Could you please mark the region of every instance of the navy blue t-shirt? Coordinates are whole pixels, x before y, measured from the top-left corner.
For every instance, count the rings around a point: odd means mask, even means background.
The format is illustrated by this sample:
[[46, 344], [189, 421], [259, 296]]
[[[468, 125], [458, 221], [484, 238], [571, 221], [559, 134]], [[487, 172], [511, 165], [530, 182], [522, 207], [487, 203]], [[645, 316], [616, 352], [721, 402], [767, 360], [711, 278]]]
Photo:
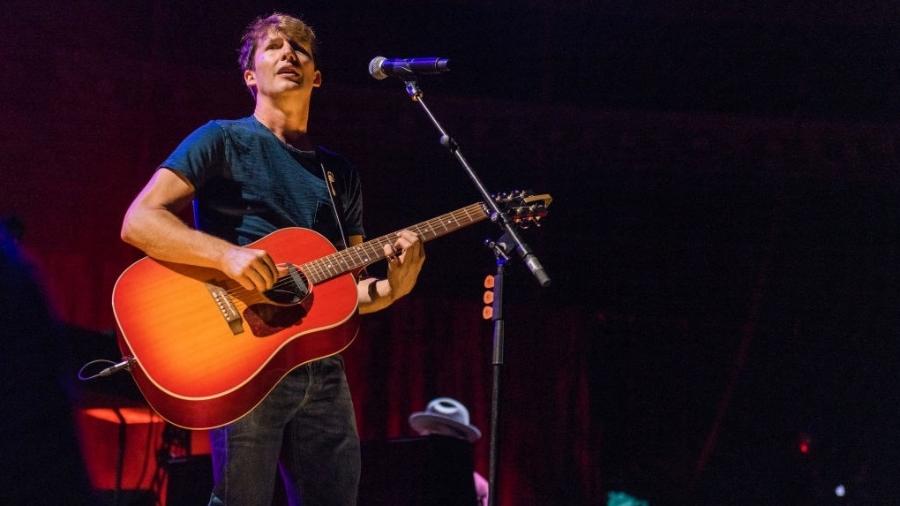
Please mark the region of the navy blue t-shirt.
[[238, 245], [245, 245], [280, 228], [297, 226], [316, 230], [337, 245], [341, 245], [340, 235], [319, 161], [334, 175], [338, 203], [342, 208], [346, 235], [363, 235], [361, 187], [357, 171], [345, 158], [321, 148], [314, 151], [301, 151], [283, 142], [253, 116], [237, 120], [213, 120], [191, 133], [160, 166], [175, 171], [188, 179], [195, 187], [194, 214], [197, 228]]

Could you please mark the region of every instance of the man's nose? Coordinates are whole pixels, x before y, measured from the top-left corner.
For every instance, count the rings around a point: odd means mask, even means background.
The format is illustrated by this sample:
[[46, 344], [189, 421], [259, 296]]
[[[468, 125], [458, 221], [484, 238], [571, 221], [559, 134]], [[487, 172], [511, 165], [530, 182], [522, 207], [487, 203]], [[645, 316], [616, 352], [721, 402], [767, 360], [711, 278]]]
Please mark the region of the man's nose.
[[294, 62], [298, 61], [298, 56], [297, 58], [296, 51], [290, 45], [286, 45], [286, 49], [283, 49], [281, 59], [287, 61], [294, 61]]

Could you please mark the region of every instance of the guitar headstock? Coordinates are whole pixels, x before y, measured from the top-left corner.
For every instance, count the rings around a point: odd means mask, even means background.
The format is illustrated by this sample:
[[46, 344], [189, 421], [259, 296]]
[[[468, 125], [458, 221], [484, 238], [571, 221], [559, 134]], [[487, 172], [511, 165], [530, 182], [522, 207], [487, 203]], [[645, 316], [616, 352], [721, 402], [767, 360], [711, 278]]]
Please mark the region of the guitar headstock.
[[515, 190], [517, 191], [505, 192], [493, 195], [493, 198], [500, 208], [514, 223], [523, 228], [527, 228], [532, 225], [540, 226], [543, 219], [548, 213], [548, 208], [552, 201], [552, 197], [548, 194], [533, 194], [532, 192], [524, 190]]

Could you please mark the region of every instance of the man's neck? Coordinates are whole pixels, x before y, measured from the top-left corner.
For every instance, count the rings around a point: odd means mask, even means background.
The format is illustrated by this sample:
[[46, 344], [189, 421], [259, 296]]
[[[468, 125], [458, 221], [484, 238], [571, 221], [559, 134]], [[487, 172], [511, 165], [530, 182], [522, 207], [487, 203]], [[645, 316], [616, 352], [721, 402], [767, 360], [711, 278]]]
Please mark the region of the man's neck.
[[303, 150], [312, 150], [313, 146], [307, 135], [308, 116], [309, 112], [308, 105], [297, 107], [284, 107], [280, 104], [274, 104], [269, 98], [260, 96], [257, 100], [254, 115], [258, 121], [265, 126], [284, 142], [296, 148]]

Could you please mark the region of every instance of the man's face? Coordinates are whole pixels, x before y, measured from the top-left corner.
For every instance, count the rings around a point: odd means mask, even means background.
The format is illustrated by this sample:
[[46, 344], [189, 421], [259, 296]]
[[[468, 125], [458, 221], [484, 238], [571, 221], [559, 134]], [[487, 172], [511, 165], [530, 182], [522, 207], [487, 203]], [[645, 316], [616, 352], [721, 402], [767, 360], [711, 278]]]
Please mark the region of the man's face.
[[316, 70], [309, 45], [290, 40], [282, 33], [273, 30], [259, 39], [253, 58], [255, 68], [244, 71], [245, 84], [256, 88], [257, 99], [262, 95], [278, 99], [286, 94], [296, 94], [300, 97], [309, 97], [313, 88], [321, 85], [321, 73]]

